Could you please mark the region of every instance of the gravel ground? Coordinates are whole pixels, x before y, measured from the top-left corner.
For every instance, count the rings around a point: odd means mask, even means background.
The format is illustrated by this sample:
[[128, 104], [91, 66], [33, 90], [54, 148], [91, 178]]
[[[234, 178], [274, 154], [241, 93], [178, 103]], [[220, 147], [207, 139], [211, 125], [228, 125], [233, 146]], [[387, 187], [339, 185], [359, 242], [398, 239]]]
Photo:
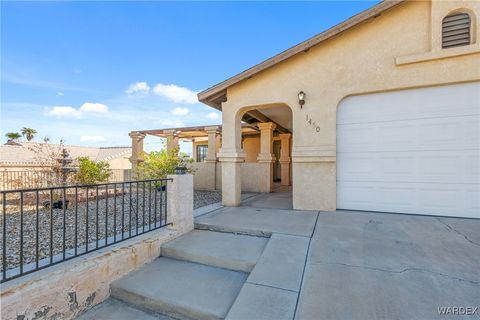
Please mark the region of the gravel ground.
[[194, 194], [194, 209], [201, 207], [221, 201], [221, 191], [195, 191]]
[[[36, 247], [37, 231], [39, 242], [38, 250], [39, 260], [49, 256], [52, 250], [53, 255], [63, 252], [64, 244], [67, 250], [75, 247], [75, 228], [77, 229], [76, 246], [82, 246], [84, 251], [86, 240], [87, 214], [87, 202], [79, 203], [76, 212], [74, 202], [71, 200], [69, 207], [65, 212], [64, 220], [64, 209], [49, 209], [40, 205], [38, 216], [38, 231], [37, 227], [37, 215], [32, 206], [26, 206], [23, 215], [23, 223], [21, 224], [21, 215], [17, 212], [6, 214], [6, 242], [7, 270], [20, 265], [20, 231], [23, 224], [23, 264], [35, 262], [36, 258]], [[156, 212], [155, 208], [155, 192], [145, 191], [139, 189], [138, 198], [135, 190], [131, 193], [126, 193], [115, 197], [111, 195], [107, 199], [88, 200], [88, 243], [92, 244], [99, 240], [98, 247], [105, 246], [105, 235], [110, 237], [117, 233], [117, 240], [122, 232], [122, 222], [124, 232], [129, 232], [131, 227], [133, 236], [138, 227], [147, 231], [149, 225], [153, 228], [156, 220], [156, 226], [160, 227], [160, 221], [165, 221], [165, 192], [156, 191]], [[194, 209], [221, 201], [221, 191], [194, 191]], [[3, 214], [0, 214], [0, 253], [3, 249]], [[51, 216], [53, 220], [53, 236], [52, 246], [50, 246]], [[3, 271], [3, 262], [0, 258], [0, 267]], [[148, 206], [150, 200], [153, 206]], [[65, 229], [65, 241], [63, 236]]]

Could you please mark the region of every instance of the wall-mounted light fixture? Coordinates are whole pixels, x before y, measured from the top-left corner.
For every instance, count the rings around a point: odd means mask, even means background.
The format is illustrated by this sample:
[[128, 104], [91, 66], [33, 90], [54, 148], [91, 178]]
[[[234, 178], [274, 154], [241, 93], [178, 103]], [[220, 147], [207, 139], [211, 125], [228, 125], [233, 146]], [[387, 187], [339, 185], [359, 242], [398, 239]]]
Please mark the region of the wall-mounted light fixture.
[[301, 90], [298, 94], [298, 98], [299, 102], [301, 108], [303, 108], [303, 106], [305, 103], [305, 98], [306, 94], [302, 91]]

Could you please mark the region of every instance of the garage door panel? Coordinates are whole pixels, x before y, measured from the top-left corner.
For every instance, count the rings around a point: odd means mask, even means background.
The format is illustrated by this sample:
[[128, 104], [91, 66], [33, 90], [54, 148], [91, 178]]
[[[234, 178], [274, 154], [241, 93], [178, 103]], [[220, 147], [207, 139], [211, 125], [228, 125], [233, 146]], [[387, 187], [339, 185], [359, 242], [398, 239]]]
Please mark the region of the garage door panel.
[[[393, 186], [384, 183], [362, 182], [352, 182], [343, 182], [338, 184], [338, 189], [342, 191], [343, 202], [346, 206], [342, 209], [364, 210], [383, 211], [387, 212], [401, 209], [401, 212], [411, 212], [414, 210], [415, 204], [412, 200], [412, 196], [414, 199], [416, 190], [410, 185], [405, 184], [402, 186]], [[382, 199], [379, 204], [378, 199]]]
[[441, 118], [417, 120], [417, 131], [416, 133], [417, 141], [416, 145], [418, 149], [425, 150], [427, 149], [432, 150], [444, 149], [453, 150], [461, 150], [471, 148], [478, 148], [479, 138], [478, 136], [469, 136], [473, 133], [471, 128], [480, 123], [480, 116], [476, 115], [464, 116], [445, 118]]
[[337, 110], [337, 207], [343, 209], [364, 210], [470, 217], [480, 218], [480, 82], [439, 87], [418, 89], [353, 97], [344, 100]]
[[467, 176], [469, 182], [478, 182], [478, 177], [480, 177], [480, 151], [474, 150], [469, 150], [469, 151], [465, 156], [465, 164], [463, 167], [463, 175]]
[[466, 194], [465, 195], [465, 205], [467, 210], [472, 213], [476, 213], [476, 214], [478, 218], [478, 214], [480, 211], [480, 199], [478, 196], [480, 193], [480, 186], [476, 185], [469, 185], [471, 186], [467, 186]]
[[452, 150], [476, 149], [480, 143], [480, 130], [478, 124], [480, 121], [479, 115], [429, 119], [421, 119], [405, 121], [399, 121], [383, 123], [372, 123], [345, 125], [341, 125], [337, 127], [338, 134], [337, 147], [338, 152], [394, 151], [437, 150], [445, 149]]
[[464, 217], [478, 217], [480, 206], [478, 196], [480, 190], [472, 185], [460, 184], [441, 185], [418, 183], [398, 183], [392, 184], [388, 183], [362, 182], [342, 182], [337, 185], [339, 192], [338, 199], [343, 205], [342, 209], [387, 212], [395, 212], [417, 214], [429, 214], [436, 215], [457, 216], [459, 209]]
[[371, 207], [371, 204], [374, 200], [374, 196], [377, 191], [375, 186], [372, 184], [361, 184], [353, 182], [345, 182], [337, 184], [340, 186], [338, 195], [338, 199], [342, 199], [340, 200], [348, 206], [344, 209], [352, 209], [356, 208], [360, 210]]
[[463, 152], [453, 152], [443, 151], [389, 152], [361, 153], [353, 153], [337, 154], [337, 181], [349, 181], [408, 182], [451, 183], [478, 183], [480, 167], [480, 153], [474, 150], [467, 150]]
[[461, 199], [463, 198], [463, 194], [465, 186], [461, 185], [449, 184], [451, 185], [438, 185], [420, 186], [417, 191], [419, 196], [419, 201], [418, 206], [420, 211], [431, 212], [440, 212], [451, 211], [460, 205]]
[[[467, 115], [480, 115], [480, 109], [471, 102], [480, 100], [480, 86], [477, 82], [464, 84], [417, 89], [349, 97], [343, 100], [337, 114], [337, 124], [372, 123], [386, 121], [395, 121], [417, 119], [436, 117], [447, 117]], [[408, 97], [405, 95], [408, 91]]]

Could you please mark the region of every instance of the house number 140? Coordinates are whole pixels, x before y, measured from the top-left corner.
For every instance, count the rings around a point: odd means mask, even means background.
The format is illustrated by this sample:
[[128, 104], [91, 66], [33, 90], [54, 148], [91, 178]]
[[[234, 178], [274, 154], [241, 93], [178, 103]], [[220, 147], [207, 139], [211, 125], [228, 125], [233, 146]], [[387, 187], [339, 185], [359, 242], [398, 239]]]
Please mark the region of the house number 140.
[[308, 123], [316, 132], [320, 132], [320, 126], [316, 124], [316, 122], [312, 120], [312, 119], [307, 113], [306, 118], [307, 125]]

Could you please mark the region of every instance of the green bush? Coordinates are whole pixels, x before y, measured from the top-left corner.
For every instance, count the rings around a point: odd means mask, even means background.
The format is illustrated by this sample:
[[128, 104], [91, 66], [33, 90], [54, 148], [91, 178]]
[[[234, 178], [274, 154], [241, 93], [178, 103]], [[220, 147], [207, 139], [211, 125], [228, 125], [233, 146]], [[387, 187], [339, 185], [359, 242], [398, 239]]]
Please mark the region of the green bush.
[[136, 174], [138, 179], [161, 179], [166, 178], [168, 174], [174, 174], [177, 167], [187, 167], [187, 172], [192, 173], [192, 169], [187, 165], [193, 161], [184, 157], [186, 156], [179, 155], [178, 148], [170, 151], [164, 150], [151, 152], [145, 156], [145, 160], [138, 165]]
[[95, 184], [108, 181], [111, 174], [108, 162], [104, 161], [95, 162], [91, 160], [87, 157], [80, 157], [77, 159], [79, 164], [79, 168], [74, 177], [75, 182], [81, 184]]

